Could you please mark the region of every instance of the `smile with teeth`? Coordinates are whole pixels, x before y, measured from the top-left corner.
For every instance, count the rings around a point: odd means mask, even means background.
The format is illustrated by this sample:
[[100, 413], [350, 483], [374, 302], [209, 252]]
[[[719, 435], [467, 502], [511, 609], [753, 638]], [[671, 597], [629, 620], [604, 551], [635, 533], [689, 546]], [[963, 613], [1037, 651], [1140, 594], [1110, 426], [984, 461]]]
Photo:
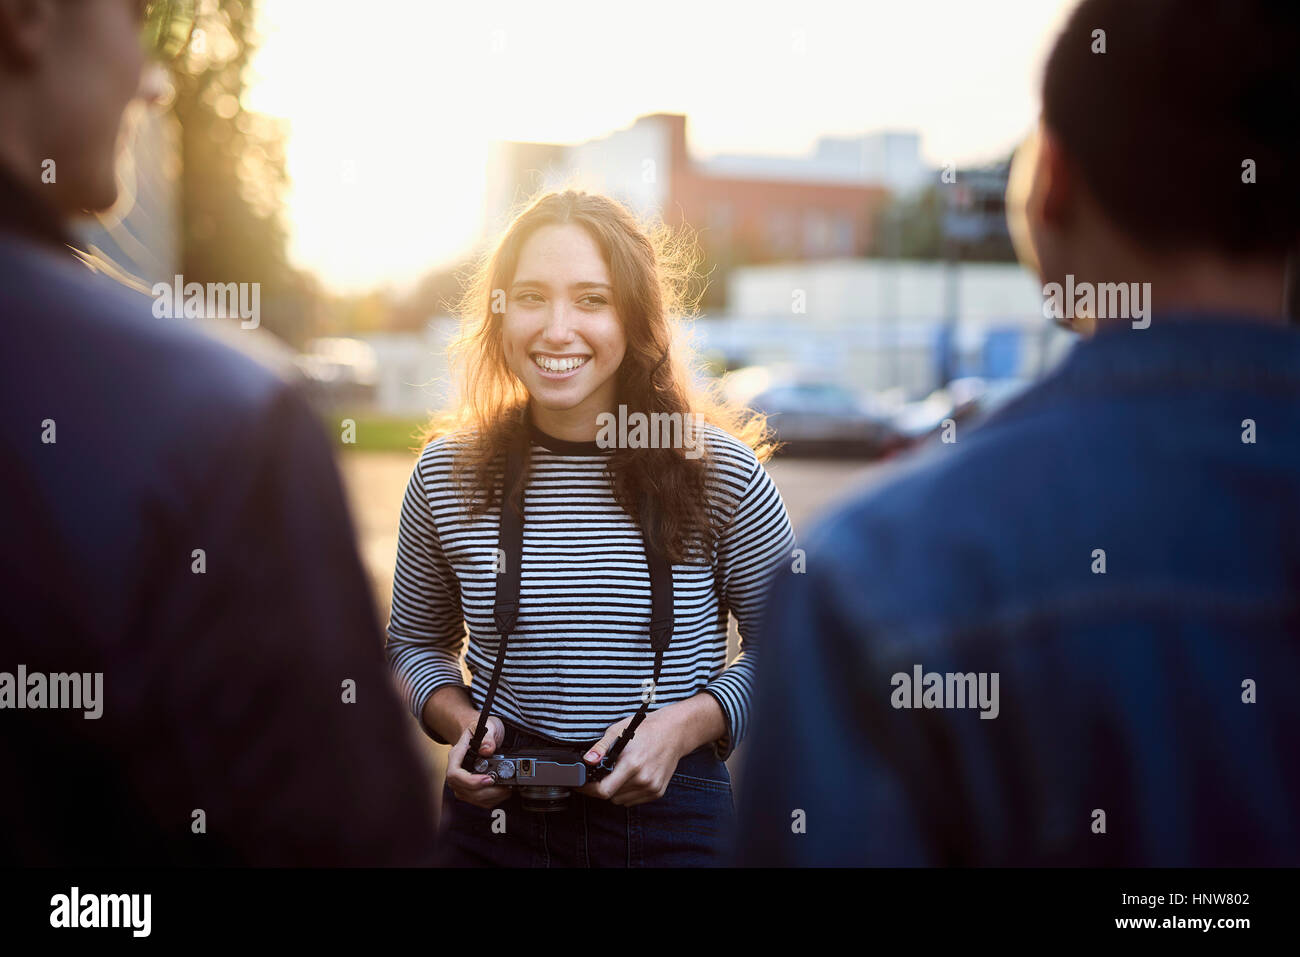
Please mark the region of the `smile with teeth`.
[[577, 356], [562, 358], [555, 358], [534, 353], [531, 358], [538, 367], [546, 371], [554, 373], [563, 373], [576, 370], [586, 363], [590, 356]]

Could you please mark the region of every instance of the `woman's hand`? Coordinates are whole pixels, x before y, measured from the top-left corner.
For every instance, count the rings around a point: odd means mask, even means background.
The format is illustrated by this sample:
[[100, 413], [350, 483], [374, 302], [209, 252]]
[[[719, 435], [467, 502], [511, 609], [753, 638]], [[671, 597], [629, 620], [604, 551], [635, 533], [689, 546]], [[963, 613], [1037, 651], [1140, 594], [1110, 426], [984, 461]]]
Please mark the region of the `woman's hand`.
[[[494, 784], [490, 775], [467, 772], [461, 767], [474, 729], [477, 725], [477, 715], [474, 721], [464, 728], [458, 741], [449, 752], [446, 782], [458, 799], [483, 808], [490, 808], [506, 800], [510, 794], [510, 788]], [[500, 719], [489, 716], [483, 741], [478, 752], [481, 757], [494, 754], [504, 741], [504, 726]]]
[[[577, 791], [588, 796], [606, 799], [617, 805], [630, 806], [647, 803], [662, 797], [682, 755], [687, 751], [675, 713], [671, 706], [648, 713], [617, 760], [615, 770], [600, 782], [588, 783]], [[630, 716], [611, 726], [600, 741], [585, 756], [586, 763], [594, 765], [604, 757], [630, 721]]]

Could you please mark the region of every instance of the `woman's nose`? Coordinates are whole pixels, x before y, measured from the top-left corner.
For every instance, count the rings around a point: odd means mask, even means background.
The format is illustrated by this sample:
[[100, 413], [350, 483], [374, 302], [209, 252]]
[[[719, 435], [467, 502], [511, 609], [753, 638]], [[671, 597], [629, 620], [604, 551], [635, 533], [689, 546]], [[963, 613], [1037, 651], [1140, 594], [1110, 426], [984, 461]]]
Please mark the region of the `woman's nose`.
[[570, 312], [566, 303], [556, 302], [551, 306], [544, 331], [544, 336], [547, 341], [561, 343], [569, 341], [573, 336], [573, 331]]

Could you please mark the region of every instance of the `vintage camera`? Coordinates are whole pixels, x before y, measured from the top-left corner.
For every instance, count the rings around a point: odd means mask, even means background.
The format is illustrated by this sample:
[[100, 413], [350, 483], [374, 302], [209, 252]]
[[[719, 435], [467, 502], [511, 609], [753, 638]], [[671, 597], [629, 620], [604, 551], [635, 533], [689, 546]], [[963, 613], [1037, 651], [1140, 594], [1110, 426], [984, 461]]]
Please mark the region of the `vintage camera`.
[[520, 803], [526, 810], [545, 813], [563, 810], [572, 790], [589, 782], [601, 780], [613, 770], [613, 764], [606, 756], [595, 766], [588, 765], [579, 753], [561, 749], [537, 748], [479, 758], [473, 763], [472, 772], [491, 776], [497, 785], [519, 788]]

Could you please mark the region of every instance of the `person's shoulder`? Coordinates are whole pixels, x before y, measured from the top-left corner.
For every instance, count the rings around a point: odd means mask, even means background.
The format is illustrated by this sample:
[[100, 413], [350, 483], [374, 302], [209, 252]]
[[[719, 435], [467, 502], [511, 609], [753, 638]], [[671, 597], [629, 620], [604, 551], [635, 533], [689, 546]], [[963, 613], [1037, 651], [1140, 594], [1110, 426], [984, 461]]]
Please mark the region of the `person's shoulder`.
[[706, 485], [711, 505], [730, 521], [756, 479], [762, 479], [763, 467], [753, 449], [746, 443], [715, 423], [704, 422], [698, 430], [695, 448], [687, 453], [703, 456], [706, 466]]
[[[0, 313], [7, 317], [6, 348], [0, 355], [0, 403], [22, 410], [39, 410], [59, 427], [61, 441], [70, 429], [82, 491], [75, 510], [110, 510], [128, 516], [135, 510], [181, 524], [217, 514], [239, 495], [271, 482], [293, 481], [304, 491], [323, 488], [332, 481], [330, 447], [315, 411], [295, 385], [234, 349], [192, 328], [197, 321], [156, 318], [150, 297], [49, 252], [5, 241], [0, 246]], [[22, 471], [38, 477], [58, 466], [47, 454], [19, 452]], [[20, 421], [0, 422], [0, 440], [8, 441], [25, 425]], [[227, 505], [212, 505], [220, 495], [228, 495]]]
[[189, 324], [214, 320], [156, 319], [150, 297], [63, 256], [6, 238], [0, 246], [0, 301], [13, 321], [10, 330], [16, 350], [44, 355], [43, 372], [87, 385], [83, 391], [113, 405], [137, 404], [147, 408], [161, 427], [169, 420], [168, 409], [191, 414], [202, 409], [212, 422], [244, 414], [256, 414], [279, 399], [288, 383], [266, 367]]
[[428, 441], [419, 452], [415, 467], [427, 489], [431, 489], [446, 485], [450, 482], [454, 470], [462, 455], [470, 449], [476, 437], [476, 431], [472, 429], [460, 429], [439, 434]]
[[1032, 388], [1021, 402], [979, 426], [960, 431], [952, 444], [935, 441], [905, 458], [876, 466], [886, 474], [867, 477], [869, 484], [819, 514], [800, 538], [811, 574], [828, 597], [834, 593], [861, 610], [869, 607], [871, 620], [898, 633], [948, 623], [964, 615], [991, 610], [1020, 591], [1019, 580], [1051, 574], [1051, 569], [1029, 567], [1043, 559], [1036, 535], [1043, 529], [1059, 529], [1064, 502], [1041, 487], [1061, 461], [1070, 436], [1061, 434], [1059, 414], [1042, 414]]
[[883, 530], [903, 525], [918, 539], [926, 529], [940, 536], [955, 531], [954, 515], [983, 514], [1002, 502], [1025, 504], [1022, 497], [1042, 481], [1042, 469], [1033, 465], [1050, 462], [1057, 453], [1054, 442], [1069, 442], [1069, 435], [1061, 433], [1057, 416], [1037, 414], [1043, 408], [1041, 387], [1035, 386], [994, 417], [980, 424], [958, 424], [953, 442], [935, 440], [899, 459], [878, 466], [885, 474], [867, 488], [840, 502], [823, 520], [828, 527]]
[[745, 442], [716, 424], [705, 422], [700, 430], [700, 443], [703, 447], [704, 456], [712, 472], [718, 477], [729, 483], [740, 483], [743, 489], [762, 466], [754, 450]]
[[476, 431], [470, 428], [441, 433], [430, 439], [420, 450], [419, 458], [430, 463], [450, 461], [470, 448], [476, 438]]

